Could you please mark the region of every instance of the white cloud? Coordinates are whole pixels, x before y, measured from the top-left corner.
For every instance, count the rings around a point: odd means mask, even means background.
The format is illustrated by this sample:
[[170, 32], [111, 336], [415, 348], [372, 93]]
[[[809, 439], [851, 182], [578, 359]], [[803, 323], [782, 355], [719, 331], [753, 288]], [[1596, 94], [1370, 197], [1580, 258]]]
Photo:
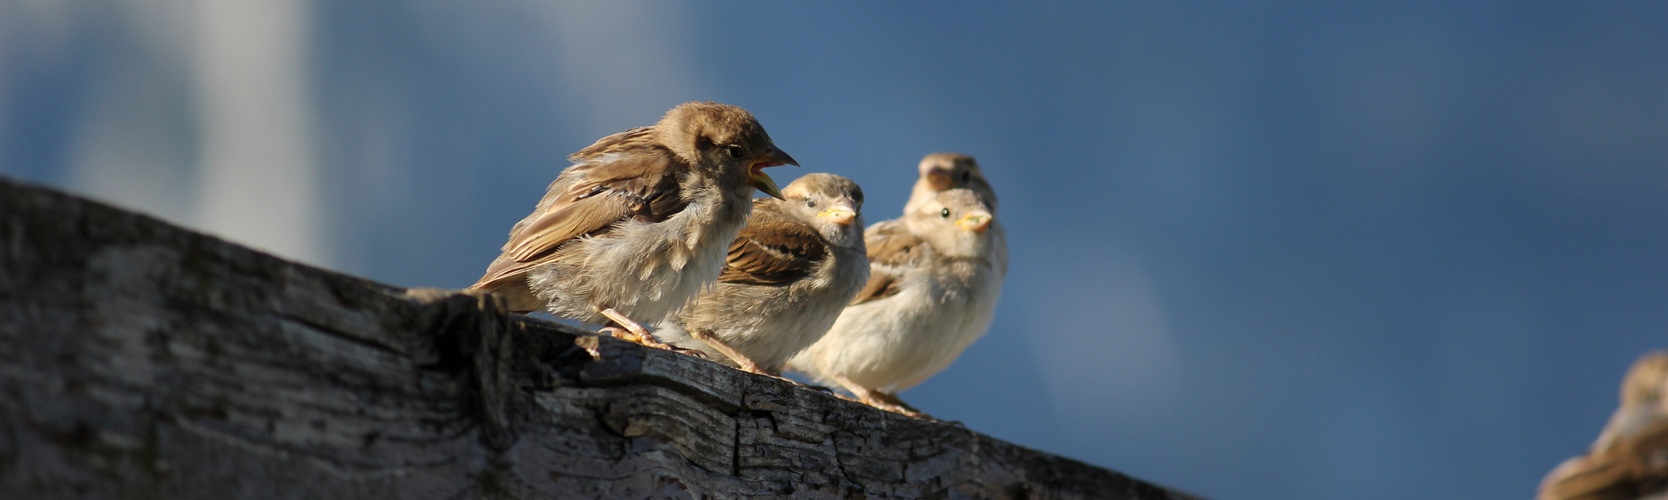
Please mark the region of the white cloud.
[[197, 3], [194, 51], [195, 98], [200, 130], [200, 174], [197, 221], [200, 227], [239, 242], [312, 263], [331, 265], [322, 219], [316, 145], [311, 131], [316, 127], [308, 78], [306, 74], [310, 15], [308, 2], [284, 0], [249, 0], [238, 2], [202, 0]]

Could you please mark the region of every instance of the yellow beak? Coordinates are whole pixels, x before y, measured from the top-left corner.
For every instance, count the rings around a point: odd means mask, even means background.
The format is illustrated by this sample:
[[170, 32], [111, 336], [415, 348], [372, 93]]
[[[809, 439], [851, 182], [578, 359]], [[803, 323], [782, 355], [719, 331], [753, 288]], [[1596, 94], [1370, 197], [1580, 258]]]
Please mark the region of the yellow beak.
[[965, 215], [955, 223], [961, 229], [978, 232], [982, 232], [986, 230], [993, 219], [992, 215], [987, 212], [980, 210], [975, 210]]
[[847, 201], [839, 201], [829, 208], [817, 214], [817, 217], [825, 217], [829, 218], [834, 222], [841, 225], [850, 225], [857, 215], [857, 212], [851, 202]]
[[771, 146], [766, 152], [754, 160], [749, 169], [750, 180], [752, 185], [761, 191], [777, 199], [785, 199], [775, 181], [761, 171], [765, 168], [789, 164], [798, 166], [797, 162], [789, 155], [775, 146]]

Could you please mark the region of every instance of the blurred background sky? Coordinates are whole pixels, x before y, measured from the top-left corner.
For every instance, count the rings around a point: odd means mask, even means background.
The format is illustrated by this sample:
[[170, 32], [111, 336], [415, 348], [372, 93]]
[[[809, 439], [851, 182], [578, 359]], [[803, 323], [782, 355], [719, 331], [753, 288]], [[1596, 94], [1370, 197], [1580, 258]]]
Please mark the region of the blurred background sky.
[[680, 101], [713, 100], [748, 107], [805, 169], [772, 169], [780, 184], [813, 170], [844, 174], [865, 186], [869, 222], [897, 216], [922, 154], [952, 150], [976, 155], [999, 193], [1013, 260], [994, 328], [947, 371], [903, 396], [924, 410], [994, 436], [1219, 499], [1529, 498], [1544, 472], [1588, 446], [1616, 404], [1617, 384], [1630, 361], [1668, 339], [1668, 2], [1194, 2], [978, 4], [944, 3], [444, 2], [440, 1], [0, 0], [0, 174], [69, 189], [307, 262], [401, 286], [463, 287], [473, 282], [574, 151], [607, 134], [650, 123]]

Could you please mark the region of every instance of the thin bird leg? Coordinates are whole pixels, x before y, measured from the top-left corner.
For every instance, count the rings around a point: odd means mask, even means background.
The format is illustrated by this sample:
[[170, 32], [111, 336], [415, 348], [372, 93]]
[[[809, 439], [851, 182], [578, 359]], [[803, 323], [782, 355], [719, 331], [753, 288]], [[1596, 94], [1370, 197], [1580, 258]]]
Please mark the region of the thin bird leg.
[[[741, 370], [757, 374], [776, 378], [798, 386], [831, 393], [834, 391], [826, 387], [805, 384], [789, 378], [782, 376], [779, 369], [764, 368], [748, 357], [714, 336], [707, 330], [691, 330], [690, 335], [719, 351], [737, 363]], [[697, 354], [705, 354], [698, 351], [691, 351]]]
[[873, 406], [913, 417], [934, 420], [938, 420], [916, 409], [904, 402], [894, 394], [881, 391], [872, 391], [870, 395], [871, 399], [865, 402]]
[[932, 418], [926, 414], [915, 409], [904, 403], [894, 395], [865, 387], [843, 376], [836, 375], [834, 380], [856, 396], [859, 402], [884, 410], [917, 418]]
[[690, 329], [690, 335], [712, 347], [731, 359], [739, 366], [741, 370], [756, 374], [781, 378], [777, 374], [763, 368], [748, 357], [717, 338], [708, 331], [701, 329]]
[[834, 380], [844, 388], [856, 397], [855, 401], [867, 404], [870, 394], [874, 392], [842, 375], [835, 375]]
[[613, 327], [604, 327], [602, 331], [619, 338], [651, 347], [681, 352], [688, 352], [688, 350], [682, 349], [660, 342], [639, 324], [613, 308], [600, 308], [599, 312], [625, 329], [623, 330]]
[[[900, 413], [912, 417], [961, 427], [965, 427], [960, 421], [943, 420], [920, 411], [905, 403], [895, 393], [880, 391], [872, 391], [871, 396], [883, 404], [876, 407]], [[868, 404], [875, 405], [874, 401]]]

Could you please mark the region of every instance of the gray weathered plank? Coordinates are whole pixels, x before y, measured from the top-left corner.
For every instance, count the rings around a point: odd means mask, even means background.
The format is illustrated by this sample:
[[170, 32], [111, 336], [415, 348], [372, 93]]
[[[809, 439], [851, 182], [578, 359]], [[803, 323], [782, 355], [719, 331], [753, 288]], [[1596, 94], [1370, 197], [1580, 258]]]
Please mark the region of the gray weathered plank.
[[7, 498], [865, 498], [1181, 498], [1185, 495], [1061, 457], [1005, 443], [960, 427], [910, 419], [694, 358], [656, 350], [505, 312], [475, 297], [426, 293], [414, 300], [405, 290], [290, 262], [142, 216], [41, 188], [0, 179], [0, 497]]

